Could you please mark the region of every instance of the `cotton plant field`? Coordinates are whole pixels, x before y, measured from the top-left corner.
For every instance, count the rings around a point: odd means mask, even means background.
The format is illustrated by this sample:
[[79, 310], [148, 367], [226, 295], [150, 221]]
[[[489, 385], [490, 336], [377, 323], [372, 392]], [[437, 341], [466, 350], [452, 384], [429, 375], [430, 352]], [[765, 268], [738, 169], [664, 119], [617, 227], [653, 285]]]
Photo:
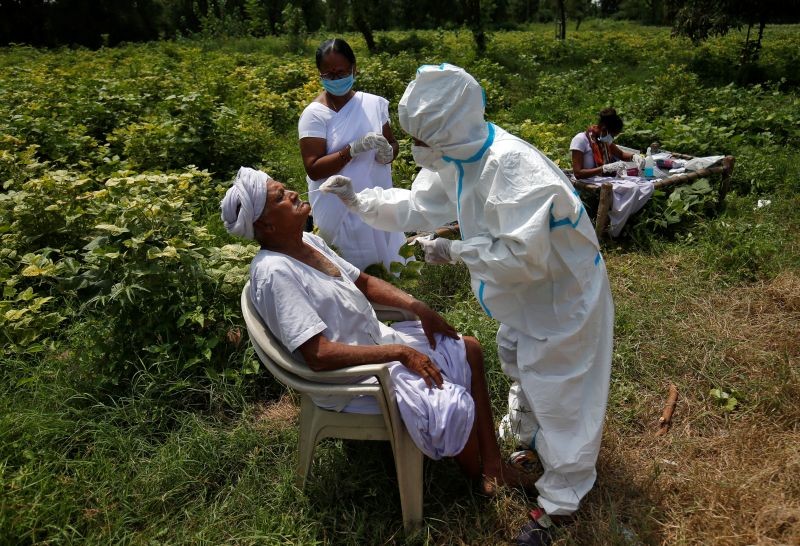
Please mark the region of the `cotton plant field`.
[[[389, 448], [380, 444], [329, 442], [318, 446], [314, 477], [303, 492], [293, 487], [298, 399], [271, 379], [249, 348], [238, 301], [256, 247], [229, 238], [219, 221], [218, 202], [240, 165], [258, 167], [301, 192], [306, 182], [297, 144], [296, 119], [321, 88], [312, 55], [323, 34], [308, 39], [303, 54], [290, 52], [285, 39], [183, 40], [91, 50], [0, 48], [0, 544], [114, 543], [371, 544], [504, 544], [522, 527], [534, 499], [511, 490], [490, 501], [478, 496], [449, 460], [425, 465], [425, 526], [419, 534], [405, 537]], [[465, 67], [486, 89], [488, 119], [534, 144], [566, 169], [571, 137], [592, 122], [603, 106], [614, 106], [626, 122], [619, 143], [641, 149], [658, 139], [664, 148], [694, 155], [736, 155], [731, 191], [722, 210], [715, 208], [718, 180], [655, 195], [644, 211], [631, 219], [620, 238], [603, 246], [617, 309], [612, 386], [597, 485], [584, 504], [578, 521], [559, 538], [563, 544], [792, 544], [800, 542], [800, 227], [800, 26], [767, 26], [759, 64], [744, 76], [737, 67], [741, 34], [696, 45], [669, 36], [669, 29], [606, 21], [586, 23], [560, 43], [549, 26], [491, 34], [485, 55], [478, 57], [468, 31], [389, 32], [379, 35], [380, 52], [369, 55], [359, 35], [346, 35], [358, 54], [357, 88], [387, 97], [402, 151], [392, 167], [396, 185], [409, 186], [415, 172], [408, 139], [397, 124], [396, 104], [419, 64], [448, 62]], [[424, 266], [419, 276], [403, 277], [403, 287], [437, 308], [462, 331], [477, 336], [484, 346], [496, 418], [504, 411], [508, 381], [499, 369], [494, 347], [495, 324], [483, 314], [469, 291], [466, 271], [458, 266]], [[662, 438], [654, 435], [670, 382], [680, 393], [672, 430]]]

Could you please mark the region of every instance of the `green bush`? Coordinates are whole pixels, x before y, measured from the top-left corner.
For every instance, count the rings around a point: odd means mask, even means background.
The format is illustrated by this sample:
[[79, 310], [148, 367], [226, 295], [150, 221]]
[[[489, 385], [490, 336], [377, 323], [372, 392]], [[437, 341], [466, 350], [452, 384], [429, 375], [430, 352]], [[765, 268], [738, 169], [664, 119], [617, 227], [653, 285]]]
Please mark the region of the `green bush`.
[[735, 282], [750, 281], [765, 277], [776, 267], [773, 262], [783, 247], [784, 234], [775, 226], [768, 223], [733, 221], [725, 218], [707, 225], [705, 232], [707, 243], [705, 247], [705, 258], [710, 270], [726, 279]]
[[625, 226], [624, 230], [629, 230], [633, 238], [641, 244], [646, 246], [648, 240], [655, 233], [666, 235], [672, 234], [679, 230], [684, 230], [706, 217], [715, 209], [718, 197], [717, 191], [713, 189], [707, 179], [701, 178], [689, 185], [679, 186], [668, 192], [661, 190], [655, 190], [648, 204], [638, 215], [635, 222]]

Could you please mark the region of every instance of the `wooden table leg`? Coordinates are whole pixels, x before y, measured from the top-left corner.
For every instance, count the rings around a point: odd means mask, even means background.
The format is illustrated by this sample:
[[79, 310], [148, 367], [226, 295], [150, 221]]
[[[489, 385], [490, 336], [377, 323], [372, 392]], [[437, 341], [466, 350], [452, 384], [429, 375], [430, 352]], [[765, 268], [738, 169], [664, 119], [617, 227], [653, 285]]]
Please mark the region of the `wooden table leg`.
[[607, 230], [609, 223], [609, 212], [611, 208], [613, 200], [613, 184], [606, 182], [601, 185], [595, 229], [598, 240], [602, 239]]

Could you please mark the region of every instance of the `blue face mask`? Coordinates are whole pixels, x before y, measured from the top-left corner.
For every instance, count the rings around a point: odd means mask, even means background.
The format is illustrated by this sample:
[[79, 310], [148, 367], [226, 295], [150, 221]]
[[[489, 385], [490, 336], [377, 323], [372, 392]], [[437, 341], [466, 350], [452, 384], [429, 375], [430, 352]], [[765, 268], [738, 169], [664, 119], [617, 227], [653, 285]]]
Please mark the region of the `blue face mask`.
[[610, 133], [603, 136], [598, 137], [598, 141], [606, 144], [610, 144], [613, 142], [614, 138]]
[[349, 76], [334, 80], [321, 78], [322, 85], [326, 91], [336, 96], [342, 96], [348, 93], [353, 86], [355, 79], [351, 73]]

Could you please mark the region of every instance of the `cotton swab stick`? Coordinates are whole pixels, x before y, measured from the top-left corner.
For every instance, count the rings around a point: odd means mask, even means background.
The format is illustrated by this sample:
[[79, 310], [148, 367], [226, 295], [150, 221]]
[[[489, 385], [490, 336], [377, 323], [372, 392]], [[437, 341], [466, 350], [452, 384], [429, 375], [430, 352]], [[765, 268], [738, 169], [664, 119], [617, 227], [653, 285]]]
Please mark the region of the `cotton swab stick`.
[[302, 197], [306, 197], [311, 193], [318, 192], [322, 190], [316, 189], [313, 190], [311, 190], [302, 194], [299, 195]]

